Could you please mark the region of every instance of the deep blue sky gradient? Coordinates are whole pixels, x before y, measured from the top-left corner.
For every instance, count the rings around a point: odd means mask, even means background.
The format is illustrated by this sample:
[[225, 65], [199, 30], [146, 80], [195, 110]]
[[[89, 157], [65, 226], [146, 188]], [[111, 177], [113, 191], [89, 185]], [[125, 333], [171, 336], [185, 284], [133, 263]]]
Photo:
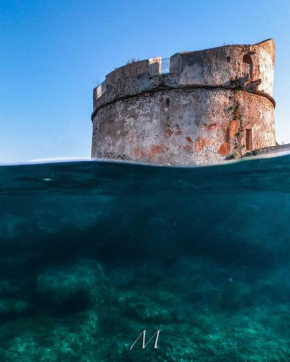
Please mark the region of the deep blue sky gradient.
[[0, 162], [16, 162], [43, 158], [66, 157], [90, 157], [91, 133], [92, 92], [94, 87], [104, 80], [105, 75], [117, 67], [123, 65], [131, 58], [145, 59], [160, 55], [166, 58], [178, 51], [196, 50], [229, 44], [255, 43], [273, 37], [276, 43], [275, 98], [277, 102], [276, 117], [277, 141], [282, 142], [290, 142], [290, 128], [289, 124], [290, 102], [289, 92], [290, 76], [290, 0], [282, 0], [114, 0], [0, 0], [0, 46], [1, 50], [0, 63]]

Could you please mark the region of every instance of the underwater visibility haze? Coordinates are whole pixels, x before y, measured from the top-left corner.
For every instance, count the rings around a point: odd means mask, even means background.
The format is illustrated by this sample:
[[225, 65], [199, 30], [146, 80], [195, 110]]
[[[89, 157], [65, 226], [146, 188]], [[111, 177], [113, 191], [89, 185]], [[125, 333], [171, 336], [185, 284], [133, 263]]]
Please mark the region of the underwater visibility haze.
[[[290, 361], [290, 155], [280, 157], [250, 160], [207, 167], [164, 167], [97, 161], [0, 166], [0, 362], [111, 362], [260, 361]], [[140, 339], [130, 351], [130, 347], [144, 329], [148, 340], [159, 330], [158, 348], [153, 349], [154, 339], [142, 350]]]

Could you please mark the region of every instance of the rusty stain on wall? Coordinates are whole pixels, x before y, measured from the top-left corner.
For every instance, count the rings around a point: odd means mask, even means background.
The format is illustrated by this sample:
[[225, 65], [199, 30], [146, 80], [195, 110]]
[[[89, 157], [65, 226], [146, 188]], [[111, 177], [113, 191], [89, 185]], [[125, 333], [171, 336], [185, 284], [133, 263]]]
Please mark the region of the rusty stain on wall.
[[229, 133], [231, 139], [235, 138], [240, 126], [240, 121], [238, 120], [234, 120], [230, 122], [229, 129]]
[[150, 155], [153, 157], [161, 153], [162, 151], [163, 153], [163, 147], [159, 145], [152, 145], [150, 151]]
[[225, 142], [221, 144], [218, 150], [218, 153], [223, 156], [225, 156], [229, 154], [230, 152], [230, 145], [227, 143]]
[[192, 137], [187, 136], [186, 139], [186, 141], [192, 144], [193, 142], [191, 138]]
[[195, 146], [197, 151], [202, 151], [207, 144], [209, 144], [209, 140], [208, 140], [205, 138], [197, 138], [195, 142]]

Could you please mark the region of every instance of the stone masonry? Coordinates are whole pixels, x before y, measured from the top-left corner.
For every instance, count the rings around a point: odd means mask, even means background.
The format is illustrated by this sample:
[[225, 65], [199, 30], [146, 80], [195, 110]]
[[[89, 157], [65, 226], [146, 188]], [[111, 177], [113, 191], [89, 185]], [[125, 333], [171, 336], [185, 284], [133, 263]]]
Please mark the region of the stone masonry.
[[253, 150], [276, 146], [275, 131], [273, 89], [275, 49], [274, 41], [270, 39], [254, 45], [230, 45], [201, 51], [177, 53], [170, 57], [169, 67], [165, 73], [163, 68], [164, 60], [160, 57], [130, 63], [111, 72], [100, 86], [94, 89], [94, 110], [92, 116], [93, 127], [92, 158], [132, 161], [155, 164], [186, 165], [219, 163], [227, 159], [238, 158]]

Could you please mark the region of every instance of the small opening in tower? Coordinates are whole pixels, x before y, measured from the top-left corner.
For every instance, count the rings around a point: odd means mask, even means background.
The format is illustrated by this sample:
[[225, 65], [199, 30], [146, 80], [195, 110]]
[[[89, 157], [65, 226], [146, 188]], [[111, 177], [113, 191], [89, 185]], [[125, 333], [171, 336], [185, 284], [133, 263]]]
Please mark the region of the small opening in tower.
[[251, 64], [250, 65], [252, 64], [252, 60], [250, 55], [247, 54], [243, 56], [243, 62], [247, 64]]
[[252, 129], [246, 129], [246, 150], [252, 150]]
[[169, 98], [166, 98], [166, 105], [169, 105], [170, 101]]
[[228, 56], [227, 58], [227, 62], [230, 63], [231, 61], [231, 57]]

